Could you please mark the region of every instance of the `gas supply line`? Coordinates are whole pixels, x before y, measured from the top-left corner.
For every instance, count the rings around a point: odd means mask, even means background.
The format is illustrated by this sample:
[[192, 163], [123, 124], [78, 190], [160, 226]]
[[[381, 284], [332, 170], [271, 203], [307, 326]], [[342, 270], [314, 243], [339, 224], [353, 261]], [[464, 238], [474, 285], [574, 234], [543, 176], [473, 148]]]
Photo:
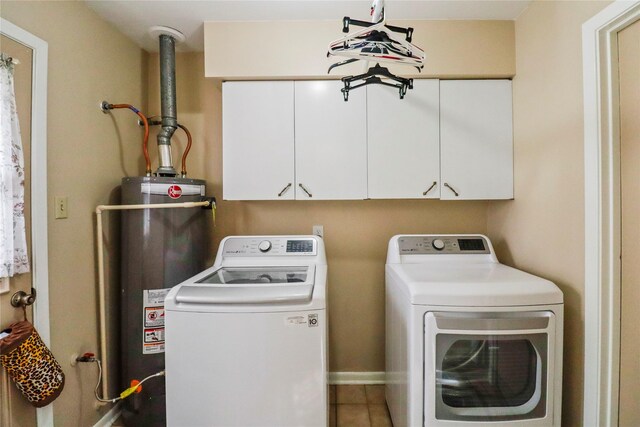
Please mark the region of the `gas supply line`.
[[129, 387], [120, 393], [118, 397], [112, 398], [108, 398], [104, 396], [100, 397], [98, 392], [103, 376], [103, 371], [100, 359], [96, 358], [93, 353], [85, 353], [81, 356], [79, 356], [74, 360], [77, 362], [83, 362], [96, 363], [98, 367], [98, 381], [94, 390], [94, 395], [97, 401], [103, 403], [115, 403], [126, 398], [134, 393], [140, 393], [142, 390], [142, 384], [148, 380], [156, 377], [165, 376], [167, 371], [163, 370], [148, 376], [141, 380], [133, 379]]
[[[99, 315], [100, 337], [100, 353], [102, 361], [102, 366], [100, 366], [102, 381], [102, 396], [108, 396], [108, 360], [106, 329], [106, 299], [104, 261], [104, 247], [102, 216], [102, 211], [112, 211], [131, 210], [154, 209], [197, 208], [195, 207], [207, 208], [211, 207], [215, 219], [215, 199], [198, 202], [192, 202], [157, 204], [110, 205], [101, 205], [97, 206], [95, 211], [97, 224], [96, 231], [96, 235], [98, 254], [98, 276], [99, 298]], [[97, 399], [103, 403], [108, 403], [114, 400]]]

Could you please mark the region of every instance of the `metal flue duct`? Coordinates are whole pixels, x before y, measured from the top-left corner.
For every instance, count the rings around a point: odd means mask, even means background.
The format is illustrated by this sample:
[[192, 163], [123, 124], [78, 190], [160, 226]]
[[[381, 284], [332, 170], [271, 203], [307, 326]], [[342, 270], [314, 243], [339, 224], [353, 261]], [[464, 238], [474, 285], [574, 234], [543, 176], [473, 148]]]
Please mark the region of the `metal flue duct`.
[[184, 41], [185, 37], [182, 33], [172, 28], [160, 26], [154, 26], [149, 31], [150, 35], [159, 37], [160, 82], [161, 98], [161, 116], [162, 128], [157, 137], [159, 157], [159, 165], [156, 172], [157, 176], [176, 176], [177, 174], [173, 166], [171, 150], [171, 139], [178, 126], [177, 117], [176, 94], [175, 59], [175, 48], [176, 40], [179, 42]]

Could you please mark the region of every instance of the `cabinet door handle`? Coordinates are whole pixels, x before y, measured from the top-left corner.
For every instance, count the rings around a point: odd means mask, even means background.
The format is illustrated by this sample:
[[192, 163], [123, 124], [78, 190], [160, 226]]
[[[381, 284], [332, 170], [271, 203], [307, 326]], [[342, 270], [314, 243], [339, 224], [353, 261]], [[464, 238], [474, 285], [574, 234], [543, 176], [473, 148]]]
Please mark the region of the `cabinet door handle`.
[[291, 187], [292, 183], [288, 183], [278, 194], [278, 197], [280, 197]]
[[457, 198], [459, 195], [459, 193], [447, 183], [445, 181], [444, 186], [450, 189], [455, 195]]
[[302, 183], [299, 183], [299, 187], [310, 197], [313, 197], [311, 193], [304, 187]]
[[423, 192], [423, 196], [426, 196], [437, 184], [437, 183], [435, 180], [430, 187], [425, 191]]

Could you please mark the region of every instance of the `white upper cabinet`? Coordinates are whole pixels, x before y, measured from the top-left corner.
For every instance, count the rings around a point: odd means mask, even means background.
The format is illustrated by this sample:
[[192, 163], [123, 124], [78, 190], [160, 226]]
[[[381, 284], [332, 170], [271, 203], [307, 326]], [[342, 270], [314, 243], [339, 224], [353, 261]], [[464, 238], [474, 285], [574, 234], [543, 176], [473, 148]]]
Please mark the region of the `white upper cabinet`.
[[349, 94], [349, 99], [346, 103], [340, 90], [343, 86], [342, 81], [295, 81], [295, 150], [296, 200], [349, 199], [367, 199], [367, 139], [366, 116], [366, 89], [353, 90]]
[[414, 80], [414, 87], [407, 92], [403, 100], [399, 98], [398, 89], [374, 84], [367, 86], [368, 167], [368, 197], [374, 199], [409, 198], [440, 198], [440, 191], [439, 86], [438, 80]]
[[272, 81], [270, 82], [224, 82], [223, 90], [223, 198], [227, 200], [271, 200], [294, 199], [294, 83], [290, 81]]
[[414, 80], [414, 87], [400, 100], [397, 89], [374, 84], [350, 91], [348, 103], [342, 98], [342, 81], [281, 81], [225, 82], [223, 86], [223, 198], [227, 200], [311, 200], [425, 198], [452, 200], [513, 199], [512, 89], [510, 80]]
[[490, 199], [513, 199], [513, 142], [512, 119], [512, 95], [511, 80], [453, 80], [440, 82], [440, 101], [441, 199], [451, 200]]

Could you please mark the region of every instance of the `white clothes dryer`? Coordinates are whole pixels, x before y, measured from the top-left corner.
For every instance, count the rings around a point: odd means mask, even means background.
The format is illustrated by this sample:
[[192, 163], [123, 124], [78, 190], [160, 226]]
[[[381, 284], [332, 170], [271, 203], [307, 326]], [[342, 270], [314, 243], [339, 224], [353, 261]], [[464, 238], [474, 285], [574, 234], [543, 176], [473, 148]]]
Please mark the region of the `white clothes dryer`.
[[546, 280], [499, 263], [489, 239], [482, 235], [404, 235], [394, 237], [389, 241], [386, 269], [386, 397], [394, 427], [456, 427], [480, 425], [503, 426], [560, 426], [561, 416], [563, 320], [563, 294], [557, 286]]
[[311, 426], [326, 427], [328, 418], [326, 281], [327, 267], [323, 240], [316, 236], [237, 236], [226, 238], [221, 242], [214, 266], [171, 289], [165, 300], [167, 423], [169, 427]]

